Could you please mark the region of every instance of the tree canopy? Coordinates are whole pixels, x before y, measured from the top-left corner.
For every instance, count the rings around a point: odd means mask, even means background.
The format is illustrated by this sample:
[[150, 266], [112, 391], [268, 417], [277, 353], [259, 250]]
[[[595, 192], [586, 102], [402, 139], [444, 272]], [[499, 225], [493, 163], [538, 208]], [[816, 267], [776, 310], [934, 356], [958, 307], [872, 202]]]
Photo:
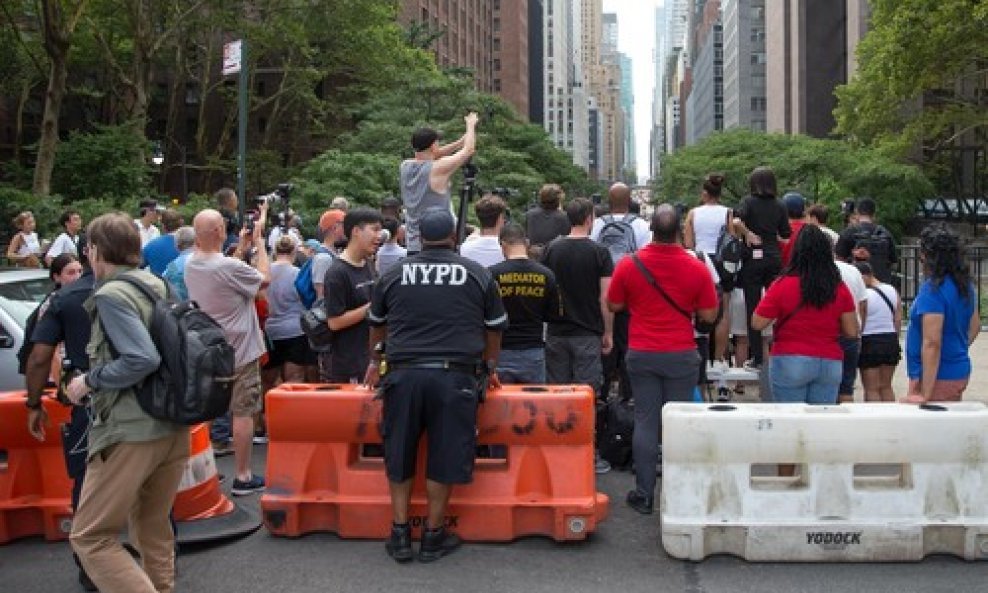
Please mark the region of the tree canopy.
[[920, 200], [932, 194], [932, 186], [918, 167], [901, 163], [878, 150], [853, 145], [840, 140], [821, 140], [798, 135], [768, 134], [741, 129], [715, 133], [694, 145], [664, 156], [661, 169], [662, 173], [654, 188], [664, 201], [697, 204], [703, 179], [711, 172], [725, 175], [723, 202], [734, 205], [748, 193], [748, 176], [756, 166], [769, 166], [775, 171], [780, 196], [788, 191], [799, 191], [812, 203], [823, 203], [832, 214], [838, 212], [841, 201], [848, 198], [871, 197], [877, 201], [883, 222], [896, 233], [901, 231], [907, 219], [914, 215]]

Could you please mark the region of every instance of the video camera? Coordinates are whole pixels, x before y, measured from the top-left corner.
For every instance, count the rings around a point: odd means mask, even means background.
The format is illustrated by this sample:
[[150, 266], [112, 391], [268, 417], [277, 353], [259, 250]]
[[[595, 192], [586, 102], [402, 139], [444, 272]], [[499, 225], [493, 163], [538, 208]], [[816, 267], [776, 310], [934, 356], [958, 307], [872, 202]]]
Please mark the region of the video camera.
[[[268, 210], [268, 218], [277, 222], [277, 226], [281, 227], [283, 232], [287, 231], [288, 224], [291, 219], [290, 200], [294, 185], [290, 183], [280, 183], [274, 191], [254, 198], [254, 205], [258, 209], [266, 205]], [[246, 213], [244, 227], [251, 236], [259, 213], [255, 210], [251, 210]]]

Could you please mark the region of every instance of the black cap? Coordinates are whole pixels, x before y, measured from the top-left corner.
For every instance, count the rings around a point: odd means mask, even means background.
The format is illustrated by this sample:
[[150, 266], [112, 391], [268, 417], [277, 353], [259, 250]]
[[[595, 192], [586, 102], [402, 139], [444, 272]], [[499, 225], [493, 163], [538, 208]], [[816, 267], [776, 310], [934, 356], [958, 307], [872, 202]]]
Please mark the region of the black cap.
[[451, 213], [446, 209], [436, 207], [425, 210], [419, 220], [419, 229], [422, 241], [437, 242], [445, 240], [452, 236], [455, 228], [455, 221]]
[[793, 218], [800, 218], [804, 215], [806, 199], [799, 193], [797, 192], [787, 192], [783, 198], [783, 202], [785, 205], [789, 216]]

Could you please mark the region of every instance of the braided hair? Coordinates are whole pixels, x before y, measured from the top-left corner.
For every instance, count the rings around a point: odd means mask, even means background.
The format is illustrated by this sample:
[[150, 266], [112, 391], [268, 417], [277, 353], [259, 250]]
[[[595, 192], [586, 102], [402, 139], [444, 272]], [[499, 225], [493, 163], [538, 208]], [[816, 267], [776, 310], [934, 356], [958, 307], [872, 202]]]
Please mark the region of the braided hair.
[[840, 273], [833, 260], [831, 242], [821, 230], [814, 225], [804, 225], [798, 233], [788, 266], [782, 271], [782, 276], [798, 276], [800, 281], [801, 301], [820, 309], [835, 300], [841, 279]]
[[970, 298], [971, 286], [970, 270], [965, 257], [964, 250], [959, 237], [943, 223], [933, 223], [922, 230], [920, 238], [920, 253], [923, 259], [926, 275], [938, 289], [946, 278], [950, 276], [956, 286], [959, 294], [966, 299]]

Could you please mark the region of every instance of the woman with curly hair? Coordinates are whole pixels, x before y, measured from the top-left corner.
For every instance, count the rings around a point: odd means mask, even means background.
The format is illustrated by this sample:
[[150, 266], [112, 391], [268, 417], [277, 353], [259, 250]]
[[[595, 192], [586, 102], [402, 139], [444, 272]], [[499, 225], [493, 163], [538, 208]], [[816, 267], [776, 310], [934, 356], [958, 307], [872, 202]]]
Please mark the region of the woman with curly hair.
[[774, 341], [769, 364], [773, 398], [779, 402], [822, 404], [836, 404], [842, 374], [843, 352], [838, 342], [838, 336], [854, 337], [859, 334], [855, 303], [833, 260], [829, 239], [819, 228], [808, 224], [797, 236], [789, 264], [770, 287], [754, 312], [751, 323], [754, 330], [761, 331], [774, 322]]
[[971, 280], [960, 239], [943, 222], [928, 225], [921, 233], [919, 253], [926, 277], [910, 307], [906, 343], [907, 370], [909, 379], [908, 394], [905, 401], [920, 404], [930, 401], [959, 401], [968, 384], [972, 369], [968, 349], [978, 335], [980, 327], [975, 287]]

